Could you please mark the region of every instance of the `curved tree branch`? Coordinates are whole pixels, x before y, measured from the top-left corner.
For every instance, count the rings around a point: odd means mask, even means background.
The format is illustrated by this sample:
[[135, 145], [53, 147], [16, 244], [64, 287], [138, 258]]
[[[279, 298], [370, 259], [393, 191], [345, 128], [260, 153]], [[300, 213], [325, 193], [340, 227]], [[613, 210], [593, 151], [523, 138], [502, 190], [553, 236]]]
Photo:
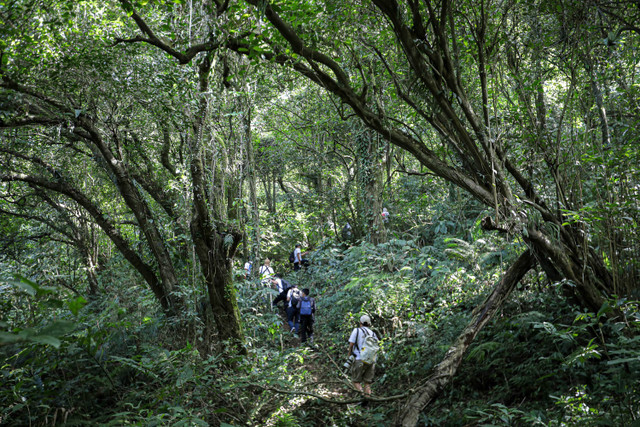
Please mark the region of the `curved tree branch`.
[[163, 290], [161, 285], [152, 268], [144, 262], [100, 209], [83, 193], [66, 182], [54, 182], [42, 177], [24, 174], [14, 173], [4, 173], [0, 175], [0, 181], [5, 182], [23, 182], [35, 188], [42, 188], [62, 194], [74, 200], [87, 211], [132, 266], [140, 273], [159, 300], [163, 304], [163, 308], [168, 308], [166, 298], [163, 298]]
[[[369, 107], [349, 84], [349, 80], [340, 77], [345, 71], [338, 72], [335, 68], [340, 66], [332, 60], [329, 65], [317, 60], [325, 58], [322, 54], [305, 46], [303, 42], [294, 32], [290, 24], [286, 23], [267, 3], [265, 13], [272, 24], [292, 43], [296, 44], [297, 51], [309, 64], [313, 64], [311, 68], [289, 56], [281, 53], [276, 49], [272, 52], [264, 53], [265, 59], [290, 67], [335, 95], [352, 108], [368, 127], [376, 131], [391, 142], [413, 154], [421, 163], [438, 175], [465, 189], [476, 198], [489, 206], [493, 206], [493, 196], [491, 190], [484, 184], [479, 183], [468, 175], [448, 165], [422, 143], [403, 132], [387, 124], [385, 119]], [[224, 46], [241, 54], [246, 54], [247, 44], [237, 40], [231, 40]], [[323, 65], [327, 65], [339, 79], [336, 80], [316, 66], [316, 61]], [[259, 0], [248, 0], [249, 3], [258, 6]]]
[[[159, 48], [178, 60], [180, 64], [184, 65], [189, 63], [195, 56], [202, 52], [207, 52], [215, 50], [219, 45], [218, 43], [211, 41], [194, 45], [189, 47], [183, 52], [177, 50], [172, 47], [168, 41], [160, 39], [139, 15], [128, 0], [120, 0], [124, 10], [131, 14], [132, 19], [135, 21], [139, 28], [147, 37], [138, 36], [128, 39], [117, 38], [113, 46], [122, 43], [137, 43], [142, 42], [150, 44]], [[219, 5], [218, 9], [224, 10], [229, 1], [225, 1], [225, 5]]]

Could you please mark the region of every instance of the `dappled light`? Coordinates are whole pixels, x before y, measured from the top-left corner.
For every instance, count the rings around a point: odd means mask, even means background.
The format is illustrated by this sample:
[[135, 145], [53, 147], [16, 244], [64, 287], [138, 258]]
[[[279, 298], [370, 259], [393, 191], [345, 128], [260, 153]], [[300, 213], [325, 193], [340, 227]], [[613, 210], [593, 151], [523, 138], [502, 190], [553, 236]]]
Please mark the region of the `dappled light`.
[[68, 2], [0, 0], [0, 425], [306, 426], [636, 425], [640, 419], [640, 165], [640, 11], [636, 2], [531, 0], [211, 1], [120, 0]]

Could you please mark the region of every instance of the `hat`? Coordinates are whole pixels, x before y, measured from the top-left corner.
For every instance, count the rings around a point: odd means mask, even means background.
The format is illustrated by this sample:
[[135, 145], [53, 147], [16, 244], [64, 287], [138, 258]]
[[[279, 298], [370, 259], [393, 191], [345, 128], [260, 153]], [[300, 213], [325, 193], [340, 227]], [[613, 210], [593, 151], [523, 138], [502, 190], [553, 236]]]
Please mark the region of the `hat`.
[[371, 320], [369, 316], [365, 314], [366, 315], [361, 316], [360, 319], [360, 323], [365, 324], [370, 324], [371, 322]]

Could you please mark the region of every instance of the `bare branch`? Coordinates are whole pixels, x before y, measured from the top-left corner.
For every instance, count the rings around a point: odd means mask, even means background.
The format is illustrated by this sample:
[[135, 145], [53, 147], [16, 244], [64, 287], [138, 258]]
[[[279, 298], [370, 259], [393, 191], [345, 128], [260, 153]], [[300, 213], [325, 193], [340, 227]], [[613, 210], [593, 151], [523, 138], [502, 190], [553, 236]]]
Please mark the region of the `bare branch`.
[[[202, 52], [212, 51], [218, 48], [221, 44], [211, 41], [190, 46], [183, 53], [173, 48], [168, 41], [160, 39], [147, 24], [138, 14], [128, 0], [121, 0], [124, 9], [130, 11], [132, 19], [135, 21], [139, 28], [147, 37], [137, 36], [133, 38], [125, 39], [117, 38], [112, 46], [122, 43], [134, 43], [143, 42], [155, 46], [164, 51], [178, 60], [180, 64], [184, 65], [189, 63], [195, 56]], [[229, 5], [227, 0], [224, 5], [219, 5], [218, 9], [225, 9]]]

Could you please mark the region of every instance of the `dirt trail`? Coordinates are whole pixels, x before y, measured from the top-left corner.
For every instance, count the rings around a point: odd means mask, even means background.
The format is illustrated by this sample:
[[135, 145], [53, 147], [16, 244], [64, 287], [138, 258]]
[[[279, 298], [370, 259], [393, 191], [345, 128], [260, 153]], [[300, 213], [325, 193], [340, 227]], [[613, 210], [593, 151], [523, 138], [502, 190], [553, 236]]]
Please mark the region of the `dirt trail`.
[[[265, 426], [273, 426], [278, 424], [279, 420], [287, 417], [301, 407], [313, 403], [318, 399], [329, 401], [342, 401], [346, 399], [353, 399], [355, 395], [346, 376], [342, 370], [342, 360], [333, 360], [323, 347], [321, 327], [316, 332], [314, 343], [302, 344], [298, 335], [291, 334], [284, 313], [279, 311], [282, 321], [282, 345], [284, 349], [302, 349], [302, 363], [298, 369], [303, 369], [307, 371], [305, 375], [305, 383], [280, 392], [275, 391], [274, 395], [270, 399], [270, 404], [266, 404], [259, 412], [258, 419], [262, 416], [262, 421]], [[287, 402], [283, 406], [281, 402]]]

